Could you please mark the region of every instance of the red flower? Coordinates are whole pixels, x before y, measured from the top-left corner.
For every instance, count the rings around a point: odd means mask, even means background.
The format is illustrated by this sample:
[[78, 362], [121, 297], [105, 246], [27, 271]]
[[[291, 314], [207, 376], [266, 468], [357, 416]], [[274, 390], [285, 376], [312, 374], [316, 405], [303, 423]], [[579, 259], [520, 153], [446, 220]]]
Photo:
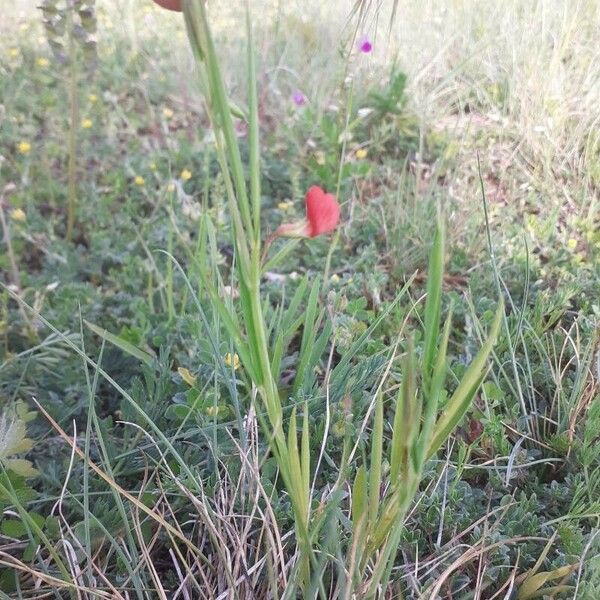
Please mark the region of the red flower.
[[326, 193], [318, 186], [311, 186], [308, 191], [305, 198], [307, 222], [306, 229], [306, 236], [313, 237], [333, 231], [338, 225], [340, 217], [340, 207], [334, 195]]
[[331, 232], [337, 227], [340, 217], [340, 207], [334, 195], [326, 193], [318, 186], [311, 186], [307, 192], [305, 199], [306, 213], [306, 220], [298, 223], [281, 224], [270, 239], [269, 243], [276, 237], [307, 237], [311, 238]]
[[169, 10], [181, 12], [182, 8], [181, 7], [181, 0], [154, 0], [154, 2], [164, 8]]

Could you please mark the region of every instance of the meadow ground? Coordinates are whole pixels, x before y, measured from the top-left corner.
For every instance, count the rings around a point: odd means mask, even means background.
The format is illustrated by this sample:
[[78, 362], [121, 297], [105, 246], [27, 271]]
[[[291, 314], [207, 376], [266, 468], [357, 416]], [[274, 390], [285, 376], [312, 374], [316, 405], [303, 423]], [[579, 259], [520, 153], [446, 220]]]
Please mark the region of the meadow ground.
[[[233, 332], [238, 318], [251, 345], [253, 316], [244, 312], [244, 284], [229, 197], [231, 180], [219, 153], [219, 119], [213, 128], [205, 99], [215, 88], [195, 64], [182, 17], [142, 0], [78, 2], [79, 14], [59, 21], [64, 2], [17, 0], [2, 8], [0, 23], [0, 403], [0, 596], [4, 598], [273, 598], [566, 599], [595, 600], [600, 586], [600, 58], [600, 2], [547, 0], [386, 2], [252, 0], [262, 195], [260, 238], [304, 216], [304, 192], [315, 183], [337, 195], [343, 212], [337, 233], [285, 244], [277, 239], [262, 272], [260, 294], [283, 428], [298, 433], [277, 448], [270, 409]], [[436, 234], [440, 214], [445, 224], [442, 324], [449, 313], [448, 359], [436, 409], [442, 422], [486, 341], [501, 296], [506, 306], [499, 334], [465, 402], [466, 413], [435, 453], [422, 461], [403, 414], [423, 434], [428, 411], [406, 409], [413, 397], [426, 406], [433, 384], [426, 368], [431, 320], [425, 293], [434, 289]], [[252, 123], [245, 12], [232, 4], [208, 0], [208, 11], [246, 176], [253, 182]], [[299, 488], [285, 473], [285, 454], [301, 456]], [[432, 339], [439, 359], [445, 333]], [[369, 499], [361, 516], [363, 487]]]

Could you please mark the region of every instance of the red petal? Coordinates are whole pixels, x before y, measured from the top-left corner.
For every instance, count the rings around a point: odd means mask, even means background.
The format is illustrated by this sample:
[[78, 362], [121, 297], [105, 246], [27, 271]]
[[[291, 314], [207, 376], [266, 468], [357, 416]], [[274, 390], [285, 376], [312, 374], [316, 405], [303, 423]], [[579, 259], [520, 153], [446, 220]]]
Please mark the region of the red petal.
[[309, 237], [313, 237], [333, 231], [337, 227], [340, 217], [340, 207], [334, 195], [325, 193], [319, 186], [311, 186], [308, 191], [305, 198], [306, 206], [306, 214], [308, 223], [307, 232]]
[[156, 4], [160, 5], [160, 6], [169, 10], [181, 12], [182, 8], [181, 7], [181, 0], [154, 0]]

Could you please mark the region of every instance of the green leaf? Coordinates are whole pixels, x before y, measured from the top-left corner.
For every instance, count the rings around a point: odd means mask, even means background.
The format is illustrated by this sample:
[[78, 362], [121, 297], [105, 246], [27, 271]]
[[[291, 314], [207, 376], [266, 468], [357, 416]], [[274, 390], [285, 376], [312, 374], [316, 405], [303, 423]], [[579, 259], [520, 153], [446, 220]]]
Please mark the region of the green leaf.
[[558, 568], [552, 571], [538, 573], [527, 578], [519, 588], [517, 596], [517, 600], [530, 600], [534, 598], [544, 596], [544, 594], [549, 594], [549, 589], [545, 590], [541, 587], [550, 581], [565, 578], [578, 568], [578, 563], [571, 565], [567, 565]]
[[27, 529], [21, 521], [14, 519], [6, 519], [1, 522], [0, 529], [4, 535], [17, 539], [21, 538], [26, 535]]
[[11, 459], [5, 459], [4, 462], [6, 468], [23, 477], [35, 477], [40, 474], [33, 466], [31, 462], [24, 459], [13, 458]]
[[84, 321], [85, 325], [97, 335], [103, 339], [116, 346], [124, 352], [142, 361], [148, 366], [153, 367], [155, 363], [155, 356], [139, 348], [127, 341], [85, 320]]
[[355, 531], [356, 531], [366, 516], [367, 500], [367, 476], [365, 467], [362, 466], [357, 469], [352, 491], [352, 520]]
[[172, 420], [183, 420], [189, 417], [190, 414], [194, 412], [194, 408], [186, 405], [178, 404], [173, 404], [168, 407], [165, 412], [165, 418]]
[[426, 390], [428, 391], [433, 370], [439, 331], [442, 290], [444, 263], [444, 226], [440, 220], [436, 231], [430, 255], [427, 288], [427, 297], [425, 311], [425, 319], [423, 367], [423, 378]]
[[303, 386], [307, 373], [307, 369], [310, 364], [310, 359], [317, 332], [317, 306], [320, 288], [320, 283], [318, 279], [314, 282], [310, 293], [305, 312], [304, 327], [297, 369], [293, 388], [294, 394]]
[[427, 454], [427, 458], [432, 456], [450, 435], [467, 411], [476, 392], [480, 385], [485, 374], [485, 365], [497, 337], [504, 312], [504, 304], [502, 300], [498, 303], [498, 308], [487, 339], [465, 372], [459, 384], [450, 399], [442, 415], [435, 425]]
[[305, 497], [308, 499], [310, 494], [310, 447], [309, 424], [309, 415], [308, 402], [305, 402], [304, 408], [303, 421], [301, 440], [301, 464], [303, 483], [303, 489]]
[[372, 435], [370, 471], [369, 490], [369, 519], [371, 523], [376, 523], [379, 512], [382, 464], [383, 440], [383, 397], [380, 391], [375, 398], [375, 411]]

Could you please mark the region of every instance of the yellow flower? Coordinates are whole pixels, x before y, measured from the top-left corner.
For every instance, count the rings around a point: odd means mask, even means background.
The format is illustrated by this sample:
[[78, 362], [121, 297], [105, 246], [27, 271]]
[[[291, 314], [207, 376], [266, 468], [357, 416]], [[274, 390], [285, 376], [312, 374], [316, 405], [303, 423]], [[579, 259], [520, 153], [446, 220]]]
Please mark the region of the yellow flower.
[[577, 240], [573, 238], [572, 238], [567, 241], [567, 246], [570, 250], [574, 250], [576, 248], [577, 244]]
[[175, 191], [176, 188], [174, 182], [173, 184], [172, 182], [167, 185], [167, 191], [171, 193]]
[[134, 177], [134, 184], [141, 187], [145, 185], [145, 181], [143, 177], [139, 175]]
[[11, 58], [15, 58], [19, 56], [20, 54], [20, 50], [17, 48], [11, 48], [8, 50], [8, 54]]
[[167, 107], [165, 107], [162, 112], [164, 117], [167, 119], [168, 119], [172, 118], [174, 114], [173, 110]]
[[192, 387], [194, 386], [197, 380], [197, 379], [188, 369], [181, 367], [178, 368], [178, 373], [187, 384]]
[[50, 62], [47, 58], [43, 57], [39, 57], [36, 62], [37, 62], [37, 65], [43, 68], [48, 67], [50, 63]]
[[21, 209], [20, 208], [16, 208], [11, 211], [10, 215], [12, 219], [16, 221], [23, 222], [26, 220], [26, 216], [25, 212]]
[[293, 207], [293, 201], [289, 200], [287, 200], [282, 202], [278, 203], [278, 209], [283, 211], [287, 211], [292, 209]]
[[320, 165], [324, 165], [326, 161], [325, 154], [321, 151], [317, 151], [315, 154], [315, 159], [317, 164]]
[[98, 97], [96, 94], [92, 93], [91, 92], [88, 96], [88, 101], [92, 104], [96, 103], [98, 99]]
[[93, 125], [93, 121], [91, 119], [87, 118], [86, 118], [82, 120], [81, 124], [82, 128], [86, 129], [90, 129]]
[[187, 169], [183, 169], [180, 175], [180, 176], [183, 181], [188, 181], [192, 176], [192, 172]]
[[225, 365], [229, 367], [233, 367], [234, 370], [237, 370], [240, 366], [240, 362], [239, 357], [236, 352], [232, 355], [231, 353], [227, 353], [224, 358]]
[[336, 283], [338, 283], [340, 280], [340, 276], [336, 274], [332, 274], [330, 278], [331, 282]]
[[18, 150], [20, 154], [27, 155], [31, 150], [31, 144], [27, 141], [21, 141], [18, 145]]
[[361, 160], [367, 157], [368, 152], [367, 150], [363, 148], [358, 148], [360, 149], [356, 150], [355, 155], [358, 160]]

